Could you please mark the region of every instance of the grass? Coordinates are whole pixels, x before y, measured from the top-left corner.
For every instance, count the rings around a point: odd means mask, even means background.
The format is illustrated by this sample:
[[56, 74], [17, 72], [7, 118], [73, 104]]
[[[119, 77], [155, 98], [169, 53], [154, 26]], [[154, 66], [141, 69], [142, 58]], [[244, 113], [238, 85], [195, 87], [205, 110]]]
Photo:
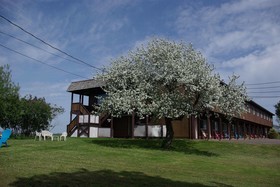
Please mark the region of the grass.
[[28, 139], [10, 139], [8, 142], [10, 146], [0, 148], [0, 186], [229, 186], [280, 186], [280, 145], [251, 145], [226, 142], [180, 140], [174, 140], [172, 149], [168, 151], [160, 149], [161, 140], [117, 139], [99, 139], [77, 138], [68, 138], [66, 142], [50, 141], [36, 141]]

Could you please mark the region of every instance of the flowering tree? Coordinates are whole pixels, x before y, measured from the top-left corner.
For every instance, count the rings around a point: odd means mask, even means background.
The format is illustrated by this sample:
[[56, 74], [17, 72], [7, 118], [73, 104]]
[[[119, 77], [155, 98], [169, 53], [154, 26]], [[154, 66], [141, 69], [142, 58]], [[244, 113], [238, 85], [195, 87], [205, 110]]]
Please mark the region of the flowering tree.
[[246, 103], [245, 101], [248, 101], [249, 99], [246, 92], [246, 87], [244, 86], [244, 82], [240, 85], [237, 84], [236, 81], [239, 77], [239, 76], [234, 75], [231, 77], [229, 77], [229, 82], [228, 84], [222, 83], [220, 89], [221, 93], [221, 97], [219, 97], [219, 101], [217, 105], [218, 111], [225, 115], [229, 122], [231, 121], [233, 117], [239, 117], [242, 113], [246, 111], [245, 107]]
[[[232, 99], [237, 95], [242, 98], [242, 94], [238, 95], [239, 91], [239, 87], [234, 86], [226, 87], [221, 86], [219, 75], [213, 72], [214, 68], [206, 62], [201, 53], [194, 50], [192, 46], [184, 43], [177, 43], [162, 39], [153, 39], [146, 46], [142, 46], [131, 52], [126, 56], [122, 56], [113, 61], [110, 67], [106, 69], [105, 73], [96, 77], [103, 79], [106, 83], [104, 89], [107, 94], [102, 103], [99, 110], [103, 112], [106, 111], [114, 116], [118, 116], [135, 113], [140, 117], [147, 115], [152, 115], [158, 118], [165, 118], [165, 122], [167, 131], [165, 140], [163, 142], [163, 147], [170, 147], [174, 134], [172, 126], [172, 120], [186, 115], [195, 115], [221, 106], [222, 111], [226, 111], [227, 105], [223, 105], [218, 102], [224, 101], [221, 97], [226, 96], [232, 88], [237, 89]], [[241, 109], [244, 103], [241, 99], [231, 103], [230, 107], [240, 106]], [[238, 110], [229, 110], [228, 114], [234, 113]]]

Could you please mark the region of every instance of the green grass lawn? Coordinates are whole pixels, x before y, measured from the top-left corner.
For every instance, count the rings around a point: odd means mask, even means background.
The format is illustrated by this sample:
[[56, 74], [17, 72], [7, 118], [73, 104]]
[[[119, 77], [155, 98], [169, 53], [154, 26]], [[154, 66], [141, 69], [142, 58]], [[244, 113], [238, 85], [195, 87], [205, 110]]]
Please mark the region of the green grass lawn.
[[0, 148], [0, 186], [247, 186], [280, 186], [280, 145], [251, 145], [226, 142], [200, 141], [184, 140], [175, 140], [172, 149], [168, 151], [160, 149], [161, 140], [115, 139], [68, 138], [66, 142], [50, 141], [36, 141], [28, 139], [10, 139], [8, 142], [10, 146]]

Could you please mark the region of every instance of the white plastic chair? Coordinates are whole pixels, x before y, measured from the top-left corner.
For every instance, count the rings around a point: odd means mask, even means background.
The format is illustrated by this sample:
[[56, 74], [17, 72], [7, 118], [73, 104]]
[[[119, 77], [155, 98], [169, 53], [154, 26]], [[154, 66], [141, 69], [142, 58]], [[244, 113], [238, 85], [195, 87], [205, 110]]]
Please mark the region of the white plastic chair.
[[65, 140], [66, 142], [67, 132], [63, 132], [61, 136], [60, 137], [61, 142], [63, 137], [64, 142]]
[[40, 142], [41, 140], [41, 135], [43, 135], [39, 132], [35, 131], [35, 139], [34, 139], [35, 141], [37, 136]]
[[50, 132], [46, 130], [42, 130], [41, 133], [41, 134], [44, 138], [45, 141], [46, 139], [46, 137], [50, 137], [53, 142], [53, 133]]

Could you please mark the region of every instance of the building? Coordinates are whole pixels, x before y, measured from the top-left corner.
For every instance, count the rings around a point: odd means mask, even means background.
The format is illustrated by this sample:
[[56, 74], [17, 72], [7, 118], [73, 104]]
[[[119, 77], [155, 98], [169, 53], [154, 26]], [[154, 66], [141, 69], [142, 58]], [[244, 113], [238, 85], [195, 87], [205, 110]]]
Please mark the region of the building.
[[[103, 97], [107, 95], [101, 88], [105, 83], [99, 80], [90, 79], [71, 83], [67, 90], [67, 91], [71, 93], [71, 101], [70, 122], [67, 126], [67, 130], [68, 136], [77, 137], [115, 137], [119, 138], [148, 137], [161, 137], [165, 136], [166, 130], [164, 120], [156, 120], [149, 116], [144, 119], [140, 119], [134, 115], [129, 115], [118, 118], [113, 117], [105, 113], [97, 116], [94, 112], [94, 106], [100, 104], [100, 99], [96, 98], [96, 96]], [[185, 116], [177, 120], [173, 120], [174, 138], [181, 138], [197, 139], [208, 138], [213, 138], [217, 139], [224, 138], [261, 138], [266, 137], [269, 130], [273, 125], [273, 115], [275, 115], [253, 101], [247, 101], [247, 113], [244, 113], [240, 118], [234, 118], [230, 125], [222, 114], [216, 114], [212, 113], [208, 114], [203, 114], [198, 117], [191, 116], [189, 117]]]

